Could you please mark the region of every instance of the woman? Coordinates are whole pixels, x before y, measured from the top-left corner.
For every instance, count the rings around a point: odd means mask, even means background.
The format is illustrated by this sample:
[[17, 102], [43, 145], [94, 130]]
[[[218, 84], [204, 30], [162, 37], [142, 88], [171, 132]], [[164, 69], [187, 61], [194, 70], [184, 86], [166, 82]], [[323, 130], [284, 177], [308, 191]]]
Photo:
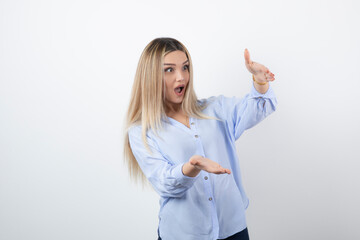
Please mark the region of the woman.
[[125, 140], [125, 155], [131, 176], [136, 179], [148, 180], [160, 197], [159, 225], [158, 229], [159, 239], [170, 240], [249, 239], [244, 211], [248, 205], [248, 199], [243, 189], [238, 157], [236, 153], [235, 142], [245, 130], [254, 126], [275, 110], [276, 99], [268, 81], [274, 81], [274, 75], [264, 66], [250, 60], [249, 52], [245, 49], [245, 60], [247, 69], [253, 74], [253, 83], [251, 91], [243, 98], [230, 98], [221, 96], [198, 100], [193, 88], [193, 72], [190, 54], [184, 45], [172, 38], [157, 38], [150, 42], [143, 51], [138, 64], [127, 117], [127, 124]]

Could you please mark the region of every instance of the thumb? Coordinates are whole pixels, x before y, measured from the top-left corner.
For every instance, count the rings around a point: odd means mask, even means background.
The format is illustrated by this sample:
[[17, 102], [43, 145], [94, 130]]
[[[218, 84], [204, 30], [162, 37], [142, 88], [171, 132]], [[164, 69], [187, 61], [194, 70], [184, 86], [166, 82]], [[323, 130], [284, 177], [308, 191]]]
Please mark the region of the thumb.
[[244, 55], [245, 59], [245, 63], [246, 65], [250, 65], [251, 64], [250, 55], [250, 54], [247, 48], [245, 48]]

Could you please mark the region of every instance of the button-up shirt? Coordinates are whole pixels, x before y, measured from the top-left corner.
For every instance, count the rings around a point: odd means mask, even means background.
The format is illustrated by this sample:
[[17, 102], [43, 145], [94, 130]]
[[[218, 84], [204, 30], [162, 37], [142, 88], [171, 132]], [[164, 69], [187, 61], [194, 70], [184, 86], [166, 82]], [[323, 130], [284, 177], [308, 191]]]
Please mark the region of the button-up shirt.
[[[143, 172], [155, 190], [160, 196], [159, 226], [158, 231], [162, 240], [205, 240], [226, 238], [246, 228], [245, 210], [248, 206], [249, 202], [243, 187], [239, 161], [237, 156], [235, 142], [245, 130], [254, 126], [275, 110], [277, 103], [275, 95], [271, 86], [265, 94], [258, 93], [253, 84], [250, 92], [243, 98], [219, 96], [198, 100], [198, 104], [206, 104], [206, 108], [202, 111], [205, 115], [214, 117], [217, 119], [205, 119], [189, 118], [190, 128], [170, 117], [163, 118], [163, 129], [159, 130], [157, 135], [151, 130], [147, 130], [147, 140], [151, 153], [146, 148], [142, 139], [141, 124], [133, 125], [128, 132], [131, 149]], [[200, 155], [210, 159], [231, 170], [231, 174], [214, 174], [202, 171], [195, 177], [189, 177], [183, 174], [182, 167], [194, 155]]]

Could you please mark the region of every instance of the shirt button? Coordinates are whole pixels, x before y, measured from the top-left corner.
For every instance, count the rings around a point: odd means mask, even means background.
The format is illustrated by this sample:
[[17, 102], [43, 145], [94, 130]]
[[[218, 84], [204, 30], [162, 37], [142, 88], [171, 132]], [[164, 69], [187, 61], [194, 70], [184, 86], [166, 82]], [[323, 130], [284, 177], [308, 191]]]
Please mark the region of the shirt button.
[[210, 196], [209, 201], [212, 201], [212, 198]]
[[194, 125], [194, 122], [192, 122], [191, 125]]
[[209, 178], [206, 176], [203, 178], [206, 180]]
[[198, 138], [198, 135], [195, 135], [195, 138]]

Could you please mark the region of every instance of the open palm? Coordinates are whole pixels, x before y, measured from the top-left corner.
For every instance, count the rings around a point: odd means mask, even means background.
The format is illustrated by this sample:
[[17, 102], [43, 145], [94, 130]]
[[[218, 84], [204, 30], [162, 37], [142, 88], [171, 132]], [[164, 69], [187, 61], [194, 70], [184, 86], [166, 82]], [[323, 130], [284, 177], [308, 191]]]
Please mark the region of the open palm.
[[210, 173], [218, 174], [222, 174], [226, 173], [231, 174], [231, 170], [229, 169], [224, 168], [218, 163], [207, 158], [203, 157], [199, 155], [195, 155], [190, 159], [190, 163], [198, 169], [201, 170], [203, 170]]
[[258, 82], [266, 82], [273, 81], [275, 80], [274, 76], [275, 76], [268, 68], [261, 64], [253, 61], [250, 58], [250, 54], [248, 50], [249, 49], [245, 49], [244, 55], [245, 59], [245, 64], [250, 73], [252, 73]]

